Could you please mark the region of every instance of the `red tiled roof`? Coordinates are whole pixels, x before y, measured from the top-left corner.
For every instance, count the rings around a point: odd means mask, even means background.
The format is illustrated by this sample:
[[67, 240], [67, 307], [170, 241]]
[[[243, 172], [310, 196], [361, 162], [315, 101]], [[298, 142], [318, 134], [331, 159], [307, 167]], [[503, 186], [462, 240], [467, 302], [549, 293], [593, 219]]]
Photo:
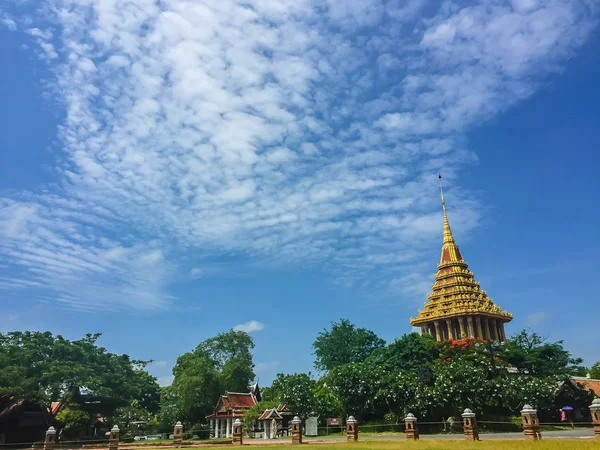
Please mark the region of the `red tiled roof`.
[[594, 393], [598, 397], [600, 397], [600, 380], [596, 379], [589, 379], [585, 377], [571, 377], [571, 381], [578, 384], [585, 389]]
[[277, 418], [282, 419], [281, 415], [277, 412], [276, 408], [272, 408], [274, 409], [266, 409], [263, 413], [259, 418], [258, 420], [266, 420], [274, 418]]
[[226, 392], [225, 396], [223, 396], [224, 404], [228, 409], [241, 408], [250, 408], [256, 405], [256, 401], [254, 397], [251, 393], [236, 393]]

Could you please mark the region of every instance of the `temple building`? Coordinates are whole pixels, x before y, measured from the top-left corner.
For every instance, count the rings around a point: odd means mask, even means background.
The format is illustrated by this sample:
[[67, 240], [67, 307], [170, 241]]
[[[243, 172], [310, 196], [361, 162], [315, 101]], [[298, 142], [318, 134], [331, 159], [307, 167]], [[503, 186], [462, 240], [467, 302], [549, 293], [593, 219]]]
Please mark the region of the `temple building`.
[[410, 320], [411, 325], [420, 327], [423, 334], [429, 333], [438, 341], [459, 339], [465, 337], [471, 337], [486, 340], [502, 341], [506, 340], [504, 325], [512, 320], [512, 315], [506, 311], [502, 311], [487, 295], [485, 291], [480, 289], [480, 284], [474, 278], [474, 274], [468, 270], [468, 264], [463, 258], [452, 234], [447, 215], [440, 175], [440, 187], [442, 199], [443, 219], [443, 242], [440, 260], [432, 289], [423, 310], [419, 310], [417, 317]]
[[213, 438], [231, 437], [233, 432], [233, 422], [238, 418], [242, 420], [245, 412], [261, 401], [261, 395], [258, 383], [249, 387], [249, 392], [242, 393], [226, 391], [219, 399], [213, 413], [206, 418], [210, 425], [212, 439]]

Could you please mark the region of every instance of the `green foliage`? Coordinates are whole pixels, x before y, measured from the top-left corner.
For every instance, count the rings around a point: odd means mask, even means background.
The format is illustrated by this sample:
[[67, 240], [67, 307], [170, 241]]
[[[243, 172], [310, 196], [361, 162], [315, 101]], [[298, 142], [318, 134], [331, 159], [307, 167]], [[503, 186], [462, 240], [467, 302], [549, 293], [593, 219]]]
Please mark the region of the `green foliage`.
[[203, 421], [205, 416], [211, 413], [221, 393], [226, 390], [244, 392], [255, 377], [251, 352], [254, 347], [254, 343], [251, 337], [245, 332], [232, 330], [201, 342], [192, 352], [185, 353], [179, 357], [173, 370], [174, 378], [172, 385], [172, 391], [182, 417], [177, 420], [184, 420], [193, 423], [199, 423]]
[[504, 358], [505, 362], [516, 368], [521, 373], [527, 374], [538, 377], [569, 375], [579, 370], [583, 360], [579, 358], [573, 358], [569, 351], [564, 349], [562, 340], [555, 343], [548, 343], [536, 333], [530, 333], [525, 330], [523, 330], [506, 341], [505, 346]]
[[380, 411], [388, 410], [395, 418], [404, 417], [409, 411], [422, 417], [427, 414], [428, 407], [432, 402], [432, 389], [418, 379], [414, 374], [400, 371], [392, 371], [388, 372], [381, 372], [382, 380], [377, 383], [378, 389], [375, 395], [374, 399]]
[[161, 389], [156, 378], [144, 370], [135, 370], [135, 374], [136, 384], [139, 390], [139, 395], [136, 401], [137, 401], [139, 407], [150, 413], [155, 414], [160, 410]]
[[463, 411], [467, 407], [473, 410], [482, 411], [487, 402], [490, 395], [490, 386], [488, 382], [488, 367], [484, 364], [477, 364], [467, 361], [457, 359], [449, 362], [444, 361], [437, 363], [434, 370], [435, 380], [433, 387], [433, 396], [435, 404], [442, 408], [444, 412], [453, 415]]
[[[113, 420], [119, 427], [123, 436], [140, 434], [145, 433], [157, 427], [157, 420], [155, 415], [149, 412], [146, 408], [142, 407], [139, 401], [135, 400], [130, 404], [117, 410]], [[170, 428], [172, 429], [172, 424]]]
[[537, 378], [531, 376], [516, 374], [498, 377], [491, 381], [491, 390], [488, 404], [493, 402], [497, 405], [507, 409], [514, 414], [518, 414], [525, 404], [529, 404], [537, 408], [549, 409], [553, 404], [560, 386], [560, 379], [553, 377]]
[[[600, 361], [598, 361], [590, 368], [589, 372], [590, 378], [595, 379], [600, 379]], [[596, 393], [599, 395], [600, 395], [600, 393]]]
[[248, 410], [244, 414], [243, 425], [243, 429], [246, 434], [250, 432], [254, 426], [258, 419], [263, 413], [267, 409], [271, 409], [276, 408], [280, 403], [276, 401], [261, 401]]
[[304, 419], [312, 415], [316, 414], [317, 408], [315, 394], [316, 381], [312, 379], [310, 373], [290, 374], [286, 375], [279, 373], [273, 383], [272, 388], [274, 391], [279, 393], [280, 400], [296, 415]]
[[346, 319], [341, 319], [339, 323], [332, 323], [331, 330], [324, 330], [319, 333], [313, 344], [314, 352], [316, 356], [315, 367], [321, 371], [328, 371], [345, 364], [365, 361], [374, 350], [385, 346], [385, 341], [376, 336], [372, 331], [362, 328], [357, 328]]
[[177, 421], [187, 422], [182, 405], [182, 400], [179, 395], [173, 387], [170, 386], [161, 388], [160, 393], [160, 409], [157, 415], [158, 428], [162, 432], [170, 432]]
[[118, 408], [125, 407], [135, 400], [139, 402], [140, 406], [152, 412], [158, 410], [157, 381], [144, 371], [145, 361], [131, 360], [129, 356], [110, 353], [104, 348], [97, 345], [100, 334], [88, 334], [82, 339], [71, 341], [48, 332], [14, 332], [0, 335], [0, 398], [11, 401], [25, 399], [47, 405], [52, 401], [65, 401], [67, 406], [58, 416], [58, 421], [67, 432], [85, 431], [99, 416], [106, 417], [114, 416]]
[[343, 413], [343, 406], [340, 398], [336, 395], [331, 387], [327, 384], [326, 379], [320, 379], [315, 386], [314, 393], [317, 416], [322, 418], [331, 417], [340, 417]]
[[325, 378], [325, 382], [336, 397], [340, 400], [343, 416], [353, 415], [359, 419], [363, 419], [370, 416], [373, 411], [372, 399], [374, 395], [375, 389], [373, 385], [374, 380], [373, 373], [370, 366], [363, 363], [352, 362], [334, 368]]
[[441, 346], [430, 334], [420, 335], [416, 333], [410, 333], [403, 336], [387, 346], [383, 348], [376, 349], [369, 357], [365, 363], [377, 366], [389, 371], [399, 370], [410, 373], [418, 377], [422, 381], [427, 382], [432, 379], [432, 371], [434, 363], [439, 357]]
[[56, 421], [58, 426], [63, 429], [64, 436], [75, 436], [82, 431], [84, 431], [90, 424], [92, 420], [91, 414], [83, 410], [82, 410], [80, 406], [76, 404], [71, 404], [64, 407], [56, 416]]

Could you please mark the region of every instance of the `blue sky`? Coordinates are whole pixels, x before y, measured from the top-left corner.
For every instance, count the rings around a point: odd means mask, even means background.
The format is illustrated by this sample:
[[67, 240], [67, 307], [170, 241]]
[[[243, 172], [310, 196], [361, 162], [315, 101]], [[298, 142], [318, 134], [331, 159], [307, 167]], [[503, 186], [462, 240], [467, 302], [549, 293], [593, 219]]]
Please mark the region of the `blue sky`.
[[436, 174], [444, 175], [449, 218], [463, 255], [488, 295], [516, 316], [507, 333], [530, 327], [552, 340], [564, 339], [568, 348], [591, 363], [600, 358], [595, 345], [599, 290], [593, 272], [600, 247], [597, 173], [600, 112], [598, 2], [582, 0], [455, 2], [354, 0], [318, 2], [307, 0], [202, 2], [197, 0], [66, 0], [8, 1], [0, 6], [0, 280], [4, 318], [0, 330], [47, 329], [74, 339], [88, 332], [103, 332], [102, 344], [113, 351], [156, 361], [149, 369], [166, 384], [176, 357], [206, 338], [236, 326], [253, 332], [258, 379], [267, 384], [277, 372], [308, 371], [312, 366], [311, 344], [319, 330], [343, 316], [390, 341], [411, 330], [408, 320], [422, 306], [434, 277], [442, 238], [442, 220]]

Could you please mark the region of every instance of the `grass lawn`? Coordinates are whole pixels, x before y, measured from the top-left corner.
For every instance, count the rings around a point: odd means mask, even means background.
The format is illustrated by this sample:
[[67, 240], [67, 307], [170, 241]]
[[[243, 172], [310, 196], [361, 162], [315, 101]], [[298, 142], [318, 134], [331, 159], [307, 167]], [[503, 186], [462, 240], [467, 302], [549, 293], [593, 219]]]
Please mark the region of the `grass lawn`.
[[[343, 443], [303, 444], [300, 448], [304, 450], [388, 450], [395, 449], [418, 450], [460, 450], [467, 449], [490, 450], [519, 449], [533, 449], [540, 450], [561, 449], [586, 450], [591, 449], [600, 450], [600, 440], [586, 439], [568, 440], [563, 440], [521, 441], [513, 441], [509, 440], [503, 441], [482, 441], [478, 442], [433, 440], [411, 441], [368, 441], [352, 443]], [[281, 445], [253, 445], [244, 447], [254, 450], [268, 450], [285, 449], [290, 450], [295, 447], [289, 444]]]

